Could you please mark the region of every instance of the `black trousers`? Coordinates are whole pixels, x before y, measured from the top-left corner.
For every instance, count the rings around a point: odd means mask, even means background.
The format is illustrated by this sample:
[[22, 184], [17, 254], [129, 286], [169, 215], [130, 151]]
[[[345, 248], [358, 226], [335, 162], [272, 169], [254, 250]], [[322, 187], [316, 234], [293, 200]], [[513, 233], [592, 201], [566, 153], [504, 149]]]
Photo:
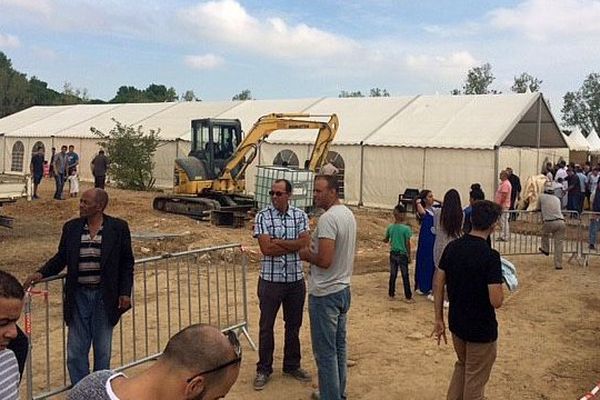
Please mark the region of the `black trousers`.
[[396, 282], [398, 273], [398, 269], [400, 269], [402, 277], [405, 298], [410, 299], [412, 298], [412, 293], [410, 287], [408, 267], [408, 258], [406, 254], [400, 253], [396, 253], [390, 252], [390, 271], [389, 286], [388, 295], [393, 298], [395, 295]]
[[273, 355], [275, 342], [273, 329], [279, 308], [283, 305], [283, 317], [285, 325], [283, 370], [289, 372], [300, 368], [301, 355], [299, 333], [302, 323], [306, 289], [304, 279], [290, 283], [280, 283], [267, 281], [259, 278], [258, 287], [258, 296], [260, 305], [259, 338], [259, 360], [257, 364], [257, 372], [268, 374], [272, 374]]
[[104, 175], [100, 175], [102, 176], [94, 176], [94, 182], [95, 188], [99, 188], [104, 189], [106, 176]]

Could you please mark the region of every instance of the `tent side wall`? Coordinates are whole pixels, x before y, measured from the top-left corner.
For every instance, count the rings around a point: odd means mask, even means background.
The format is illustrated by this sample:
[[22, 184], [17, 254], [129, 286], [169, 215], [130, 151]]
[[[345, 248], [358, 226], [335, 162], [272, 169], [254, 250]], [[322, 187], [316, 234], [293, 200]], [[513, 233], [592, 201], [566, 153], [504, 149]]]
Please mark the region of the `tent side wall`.
[[398, 202], [398, 195], [408, 188], [422, 189], [425, 174], [423, 168], [425, 157], [425, 149], [417, 148], [387, 147], [375, 146], [364, 146], [364, 155], [363, 196], [363, 205], [370, 207], [389, 208], [394, 207]]
[[493, 197], [495, 185], [494, 173], [495, 169], [495, 151], [480, 149], [427, 149], [426, 154], [424, 188], [432, 190], [436, 198], [442, 200], [446, 191], [452, 188], [456, 189], [461, 196], [462, 202], [465, 206], [468, 202], [471, 183], [479, 183], [488, 199]]
[[428, 148], [383, 147], [366, 146], [365, 150], [364, 165], [364, 183], [363, 202], [364, 206], [391, 208], [397, 203], [399, 194], [404, 192], [405, 188], [427, 189], [432, 190], [436, 198], [441, 199], [447, 190], [454, 188], [459, 191], [463, 202], [467, 202], [471, 183], [477, 182], [481, 184], [484, 191], [490, 193], [493, 189], [494, 161], [495, 155], [493, 150], [438, 149]]

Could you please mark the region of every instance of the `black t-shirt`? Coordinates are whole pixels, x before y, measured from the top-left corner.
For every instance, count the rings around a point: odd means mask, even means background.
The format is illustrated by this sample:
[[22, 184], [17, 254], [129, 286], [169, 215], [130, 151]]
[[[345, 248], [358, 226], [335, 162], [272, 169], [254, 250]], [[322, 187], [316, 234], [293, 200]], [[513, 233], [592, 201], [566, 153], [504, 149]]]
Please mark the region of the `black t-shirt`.
[[439, 268], [445, 271], [448, 294], [450, 304], [449, 313], [449, 330], [464, 341], [485, 343], [497, 340], [497, 323], [494, 309], [490, 302], [489, 297], [488, 284], [502, 284], [501, 262], [499, 253], [488, 245], [484, 239], [467, 234], [460, 238], [453, 241], [446, 246], [441, 259]]
[[42, 154], [36, 153], [32, 156], [31, 162], [33, 167], [33, 173], [36, 175], [42, 175], [43, 173], [44, 157]]

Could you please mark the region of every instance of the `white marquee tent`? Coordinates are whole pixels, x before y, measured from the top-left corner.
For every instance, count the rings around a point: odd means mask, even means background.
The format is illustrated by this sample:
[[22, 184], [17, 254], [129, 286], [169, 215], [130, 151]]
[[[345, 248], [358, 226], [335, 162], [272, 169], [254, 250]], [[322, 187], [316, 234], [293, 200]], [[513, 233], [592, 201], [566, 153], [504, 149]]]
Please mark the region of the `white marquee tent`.
[[588, 141], [590, 153], [595, 154], [600, 154], [600, 138], [596, 132], [592, 131], [588, 136], [586, 139]]
[[[41, 142], [49, 155], [49, 148], [74, 143], [82, 159], [81, 177], [91, 179], [87, 166], [98, 150], [97, 139], [90, 132], [91, 126], [107, 132], [114, 125], [113, 118], [123, 123], [150, 129], [160, 128], [162, 144], [155, 158], [155, 174], [158, 186], [167, 187], [171, 186], [173, 159], [188, 154], [190, 147], [190, 123], [192, 119], [214, 117], [240, 119], [244, 130], [248, 131], [260, 116], [274, 112], [301, 112], [313, 114], [338, 114], [340, 127], [329, 157], [343, 172], [346, 203], [389, 208], [397, 203], [398, 194], [409, 188], [429, 188], [440, 198], [449, 187], [456, 187], [466, 200], [470, 183], [479, 182], [490, 197], [495, 187], [499, 170], [509, 166], [523, 178], [538, 172], [544, 161], [556, 162], [560, 158], [568, 159], [568, 147], [546, 103], [540, 93], [526, 94], [466, 96], [424, 96], [373, 98], [320, 98], [277, 100], [254, 100], [239, 102], [198, 102], [53, 106], [37, 106], [0, 119], [0, 172], [24, 172], [28, 167], [29, 153]], [[281, 151], [295, 155], [301, 166], [309, 154], [317, 131], [288, 131], [274, 133], [261, 148], [256, 164], [271, 164]], [[250, 168], [247, 174], [247, 190], [253, 192], [255, 168]]]

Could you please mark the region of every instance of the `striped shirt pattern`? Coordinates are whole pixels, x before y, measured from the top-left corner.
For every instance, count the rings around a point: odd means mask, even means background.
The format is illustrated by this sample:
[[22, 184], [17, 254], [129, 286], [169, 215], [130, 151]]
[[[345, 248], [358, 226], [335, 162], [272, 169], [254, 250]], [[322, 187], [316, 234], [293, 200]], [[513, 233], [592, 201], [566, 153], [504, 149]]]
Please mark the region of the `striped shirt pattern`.
[[79, 266], [78, 283], [85, 285], [99, 285], [101, 280], [100, 271], [101, 250], [102, 238], [102, 226], [92, 240], [90, 236], [89, 228], [86, 222], [81, 237], [80, 249]]
[[[300, 209], [289, 205], [287, 213], [282, 213], [270, 204], [258, 213], [255, 220], [254, 237], [266, 234], [272, 238], [288, 240], [297, 240], [301, 234], [309, 231], [308, 217], [306, 213]], [[303, 270], [302, 263], [298, 252], [293, 252], [278, 256], [263, 256], [261, 260], [260, 277], [265, 280], [272, 282], [287, 283], [295, 282], [303, 279]]]
[[16, 357], [12, 350], [8, 349], [0, 351], [0, 399], [5, 400], [18, 400], [19, 396], [18, 391], [20, 378], [18, 364]]

